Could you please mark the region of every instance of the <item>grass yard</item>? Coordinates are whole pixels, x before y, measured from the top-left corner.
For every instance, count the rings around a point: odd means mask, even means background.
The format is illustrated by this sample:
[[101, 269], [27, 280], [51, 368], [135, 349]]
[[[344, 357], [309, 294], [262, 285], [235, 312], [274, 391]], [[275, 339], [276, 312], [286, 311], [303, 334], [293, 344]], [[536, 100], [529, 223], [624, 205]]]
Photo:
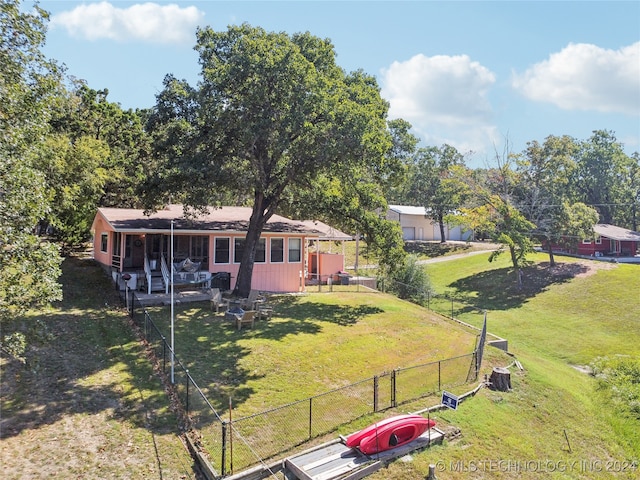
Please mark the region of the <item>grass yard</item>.
[[[276, 314], [271, 320], [257, 321], [255, 328], [237, 331], [231, 323], [223, 320], [223, 315], [211, 312], [208, 304], [187, 304], [176, 306], [175, 323], [175, 353], [187, 367], [216, 409], [223, 415], [227, 414], [230, 396], [233, 400], [235, 418], [249, 415], [335, 389], [397, 368], [417, 365], [470, 353], [474, 350], [477, 333], [451, 323], [417, 306], [383, 293], [311, 293], [301, 296], [278, 296], [274, 298]], [[149, 309], [151, 316], [162, 331], [170, 332], [170, 319], [168, 307]]]
[[[456, 316], [479, 327], [482, 317], [477, 310], [487, 309], [490, 331], [509, 340], [510, 350], [524, 366], [524, 372], [511, 366], [513, 391], [505, 393], [484, 389], [454, 410], [434, 413], [439, 426], [452, 434], [443, 446], [437, 446], [394, 463], [368, 478], [403, 480], [424, 479], [433, 463], [439, 479], [576, 479], [637, 478], [640, 455], [640, 420], [612, 398], [613, 390], [601, 388], [585, 368], [600, 356], [640, 359], [640, 304], [638, 297], [640, 267], [560, 258], [558, 268], [548, 269], [546, 255], [532, 255], [533, 265], [525, 270], [525, 287], [518, 291], [506, 255], [490, 265], [483, 254], [425, 266], [437, 292], [451, 295], [475, 308], [456, 310]], [[3, 478], [195, 478], [192, 461], [178, 437], [178, 423], [161, 384], [132, 332], [105, 274], [89, 261], [68, 258], [64, 264], [65, 301], [50, 309], [16, 321], [27, 326], [40, 319], [48, 326], [28, 351], [26, 369], [1, 358], [1, 440]], [[468, 331], [424, 309], [385, 294], [336, 292], [277, 297], [276, 317], [239, 332], [209, 310], [209, 304], [186, 304], [176, 307], [176, 353], [224, 417], [232, 396], [234, 420], [269, 408], [314, 395], [387, 371], [471, 352], [475, 345], [476, 331]], [[514, 359], [489, 347], [481, 374], [490, 373], [492, 366], [508, 366]], [[397, 412], [414, 411], [439, 402], [439, 398], [429, 397], [401, 406]], [[169, 309], [151, 310], [152, 317], [169, 333]], [[370, 423], [369, 417], [339, 428], [339, 433], [348, 434]], [[447, 389], [459, 395], [473, 387], [468, 385]]]
[[[431, 464], [435, 464], [438, 478], [455, 479], [480, 478], [508, 478], [529, 479], [552, 478], [616, 478], [635, 479], [639, 477], [640, 445], [640, 420], [612, 403], [607, 391], [598, 388], [595, 379], [578, 367], [590, 364], [596, 357], [620, 355], [640, 359], [640, 303], [638, 297], [640, 270], [639, 266], [583, 261], [559, 257], [560, 266], [550, 270], [546, 264], [547, 256], [539, 254], [531, 257], [536, 263], [525, 272], [525, 287], [522, 292], [513, 287], [514, 281], [506, 256], [491, 264], [487, 262], [488, 254], [426, 266], [433, 284], [440, 293], [446, 292], [488, 311], [489, 331], [508, 339], [511, 352], [520, 360], [525, 370], [511, 369], [513, 390], [507, 393], [482, 390], [473, 400], [462, 403], [457, 411], [447, 411], [435, 414], [440, 424], [460, 428], [462, 434], [458, 438], [414, 456], [413, 462], [396, 462], [370, 479], [422, 479]], [[462, 314], [463, 319], [478, 324], [482, 316]]]
[[124, 311], [105, 273], [89, 261], [69, 257], [63, 264], [64, 301], [48, 310], [34, 313], [16, 322], [32, 329], [38, 319], [47, 327], [40, 330], [40, 340], [32, 344], [26, 356], [26, 366], [14, 363], [3, 356], [0, 362], [2, 382], [0, 432], [0, 454], [3, 479], [50, 478], [80, 478], [84, 479], [127, 478], [195, 478], [192, 460], [178, 435], [178, 421], [169, 407], [169, 401], [159, 380], [130, 328]]

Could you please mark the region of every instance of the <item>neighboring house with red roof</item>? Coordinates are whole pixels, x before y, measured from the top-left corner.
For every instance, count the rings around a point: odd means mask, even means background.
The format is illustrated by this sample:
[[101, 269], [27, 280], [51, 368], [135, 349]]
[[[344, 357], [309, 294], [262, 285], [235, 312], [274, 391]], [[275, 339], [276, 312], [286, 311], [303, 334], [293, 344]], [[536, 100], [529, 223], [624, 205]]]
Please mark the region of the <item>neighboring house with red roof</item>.
[[[139, 209], [99, 208], [92, 225], [94, 259], [113, 274], [114, 280], [119, 282], [122, 288], [122, 275], [126, 273], [132, 276], [128, 286], [132, 288], [142, 288], [149, 293], [153, 291], [168, 291], [171, 268], [171, 246], [173, 242], [174, 283], [218, 286], [225, 289], [232, 288], [238, 272], [251, 212], [249, 207], [230, 207], [210, 208], [208, 214], [186, 218], [182, 205], [171, 205], [150, 215]], [[253, 271], [252, 289], [275, 292], [296, 292], [304, 288], [306, 269], [306, 251], [309, 240], [319, 240], [334, 230], [325, 224], [298, 221], [275, 215], [266, 224], [261, 236]], [[343, 257], [340, 270], [344, 269]], [[347, 238], [342, 232], [335, 233]]]

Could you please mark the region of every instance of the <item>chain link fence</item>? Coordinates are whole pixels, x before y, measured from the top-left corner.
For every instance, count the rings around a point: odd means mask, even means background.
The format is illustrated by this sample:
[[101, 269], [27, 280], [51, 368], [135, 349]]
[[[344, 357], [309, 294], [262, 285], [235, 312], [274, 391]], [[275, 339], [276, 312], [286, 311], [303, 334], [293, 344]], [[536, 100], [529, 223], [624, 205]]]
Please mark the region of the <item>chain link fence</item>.
[[[164, 374], [172, 378], [175, 392], [192, 425], [199, 433], [202, 446], [216, 472], [223, 478], [232, 472], [248, 468], [277, 457], [310, 440], [335, 431], [339, 427], [369, 414], [380, 412], [417, 399], [439, 393], [442, 389], [461, 385], [477, 379], [476, 351], [457, 357], [386, 372], [328, 392], [249, 416], [228, 421], [221, 418], [187, 370], [172, 352], [170, 341], [158, 328], [147, 311], [141, 305], [133, 291], [127, 299], [127, 308], [135, 324], [139, 327]], [[370, 288], [357, 284], [340, 285], [349, 289]]]

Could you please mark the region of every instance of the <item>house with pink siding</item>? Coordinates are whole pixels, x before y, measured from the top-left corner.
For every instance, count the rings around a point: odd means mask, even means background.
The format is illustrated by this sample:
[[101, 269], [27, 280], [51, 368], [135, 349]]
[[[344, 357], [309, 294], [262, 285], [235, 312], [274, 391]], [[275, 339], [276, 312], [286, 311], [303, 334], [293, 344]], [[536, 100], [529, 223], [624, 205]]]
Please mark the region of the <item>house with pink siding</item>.
[[[215, 286], [225, 289], [233, 289], [238, 273], [251, 213], [251, 207], [230, 207], [210, 208], [207, 214], [186, 216], [182, 205], [171, 205], [162, 210], [147, 214], [144, 210], [116, 208], [99, 208], [92, 225], [94, 259], [112, 274], [114, 280], [123, 288], [123, 277], [129, 279], [126, 287], [149, 292], [168, 292], [172, 262], [174, 266], [174, 285]], [[306, 252], [309, 241], [321, 239], [329, 227], [319, 222], [302, 222], [275, 215], [266, 224], [260, 239], [253, 271], [252, 289], [273, 292], [295, 292], [304, 290], [308, 258]], [[345, 268], [343, 259], [340, 270]]]

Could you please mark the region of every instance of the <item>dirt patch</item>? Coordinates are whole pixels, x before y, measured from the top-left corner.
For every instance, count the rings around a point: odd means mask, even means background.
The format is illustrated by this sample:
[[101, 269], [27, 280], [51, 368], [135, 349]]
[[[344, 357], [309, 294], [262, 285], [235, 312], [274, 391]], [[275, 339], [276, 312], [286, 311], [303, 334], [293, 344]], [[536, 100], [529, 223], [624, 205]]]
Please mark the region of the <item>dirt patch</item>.
[[617, 264], [606, 262], [587, 260], [579, 260], [575, 262], [556, 262], [556, 266], [550, 267], [548, 262], [539, 263], [540, 267], [545, 268], [552, 276], [562, 278], [582, 278], [591, 276], [602, 270], [610, 270], [617, 267]]

